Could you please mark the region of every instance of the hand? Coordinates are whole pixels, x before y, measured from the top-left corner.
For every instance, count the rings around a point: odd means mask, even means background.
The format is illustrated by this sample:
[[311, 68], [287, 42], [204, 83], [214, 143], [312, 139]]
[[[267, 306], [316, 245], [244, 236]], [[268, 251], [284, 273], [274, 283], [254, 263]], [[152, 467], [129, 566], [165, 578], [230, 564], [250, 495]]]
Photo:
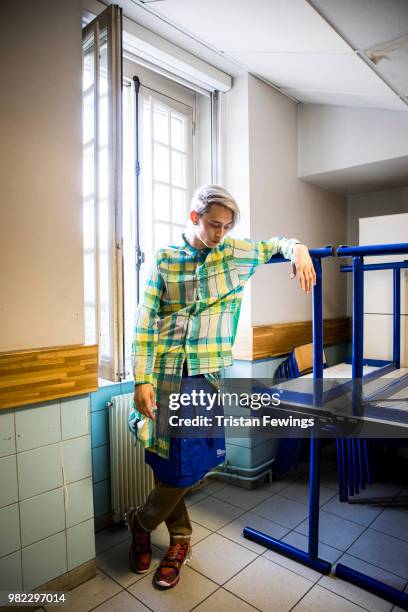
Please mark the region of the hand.
[[316, 284], [316, 275], [312, 260], [311, 260], [307, 246], [302, 244], [297, 244], [294, 250], [294, 254], [292, 262], [292, 269], [291, 278], [293, 279], [297, 274], [302, 290], [307, 293], [310, 293], [312, 286]]
[[155, 402], [154, 389], [152, 384], [148, 383], [143, 383], [135, 386], [134, 397], [135, 406], [140, 413], [149, 418], [155, 419], [154, 411], [157, 407]]

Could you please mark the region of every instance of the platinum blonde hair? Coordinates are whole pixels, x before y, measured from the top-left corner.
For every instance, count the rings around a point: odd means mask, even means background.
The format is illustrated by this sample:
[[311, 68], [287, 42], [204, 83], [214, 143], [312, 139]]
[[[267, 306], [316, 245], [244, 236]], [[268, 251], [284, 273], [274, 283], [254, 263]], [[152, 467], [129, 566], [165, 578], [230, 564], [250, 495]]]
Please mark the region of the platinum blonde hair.
[[201, 216], [210, 209], [212, 204], [216, 204], [221, 205], [229, 209], [233, 214], [233, 227], [239, 221], [240, 213], [238, 205], [234, 198], [227, 190], [220, 186], [211, 184], [209, 185], [204, 185], [197, 189], [192, 198], [190, 210], [195, 211]]

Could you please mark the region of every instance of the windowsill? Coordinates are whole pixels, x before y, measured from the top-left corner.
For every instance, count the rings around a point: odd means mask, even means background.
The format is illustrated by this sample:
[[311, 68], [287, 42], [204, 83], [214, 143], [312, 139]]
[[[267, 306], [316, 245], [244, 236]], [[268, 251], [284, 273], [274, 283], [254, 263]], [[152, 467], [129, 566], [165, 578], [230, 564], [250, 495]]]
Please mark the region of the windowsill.
[[127, 377], [127, 378], [119, 382], [112, 381], [101, 378], [98, 378], [98, 388], [106, 387], [121, 384], [132, 382], [134, 381], [133, 377]]

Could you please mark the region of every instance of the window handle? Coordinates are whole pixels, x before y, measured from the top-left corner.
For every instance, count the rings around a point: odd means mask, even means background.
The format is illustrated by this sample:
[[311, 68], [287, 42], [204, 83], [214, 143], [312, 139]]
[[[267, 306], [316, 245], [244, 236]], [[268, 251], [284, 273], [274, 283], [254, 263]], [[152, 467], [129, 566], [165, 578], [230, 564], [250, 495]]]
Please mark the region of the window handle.
[[136, 267], [139, 271], [141, 266], [145, 261], [145, 254], [140, 248], [140, 246], [138, 246], [136, 250]]

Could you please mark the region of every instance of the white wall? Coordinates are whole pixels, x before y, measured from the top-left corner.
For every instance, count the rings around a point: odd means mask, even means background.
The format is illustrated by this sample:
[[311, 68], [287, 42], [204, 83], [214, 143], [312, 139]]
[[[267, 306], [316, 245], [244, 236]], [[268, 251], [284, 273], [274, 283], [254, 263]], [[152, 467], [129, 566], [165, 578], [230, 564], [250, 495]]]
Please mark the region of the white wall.
[[0, 112], [1, 147], [0, 160], [1, 203], [0, 224], [2, 231], [0, 260], [1, 264], [0, 351], [80, 343], [84, 342], [81, 206], [81, 0], [43, 0], [39, 2], [20, 0], [0, 3], [0, 22], [3, 26], [0, 38], [1, 83]]
[[[364, 218], [375, 217], [383, 215], [393, 215], [408, 212], [408, 187], [404, 187], [351, 195], [347, 197], [347, 244], [352, 245], [359, 244], [359, 219]], [[352, 284], [350, 275], [348, 275], [348, 313], [351, 314], [352, 308]]]
[[211, 98], [201, 95], [197, 93], [195, 98], [196, 112], [196, 146], [195, 150], [196, 164], [196, 183], [197, 187], [203, 184], [207, 184], [211, 182]]
[[[249, 169], [249, 125], [248, 92], [248, 74], [234, 78], [232, 89], [224, 95], [221, 112], [224, 131], [222, 137], [225, 146], [222, 157], [221, 179], [220, 183], [224, 185], [236, 199], [240, 208], [241, 216], [240, 223], [231, 231], [231, 236], [240, 237], [251, 237], [250, 224]], [[240, 327], [251, 325], [250, 296], [250, 290], [248, 286], [244, 292], [240, 320]]]
[[[393, 272], [389, 270], [378, 271], [368, 272], [364, 275], [364, 357], [368, 358], [393, 360]], [[364, 217], [359, 219], [359, 245], [406, 242], [408, 235], [408, 213]], [[407, 305], [408, 295], [408, 275], [406, 270], [401, 270], [401, 315], [400, 319], [401, 327], [401, 367], [407, 367], [408, 349], [407, 323], [408, 319]], [[366, 263], [379, 263], [389, 261], [403, 261], [408, 258], [405, 254], [400, 256], [366, 257]]]
[[408, 155], [408, 111], [393, 111], [363, 108], [352, 108], [310, 104], [300, 104], [299, 109], [299, 159], [298, 168], [299, 176], [305, 176], [401, 157]]
[[359, 219], [363, 217], [373, 217], [383, 215], [390, 215], [408, 212], [408, 187], [401, 187], [403, 188], [390, 189], [372, 192], [351, 195], [347, 197], [347, 244], [358, 244], [359, 238]]
[[[345, 198], [301, 181], [297, 176], [297, 131], [298, 125], [297, 104], [254, 77], [249, 76], [249, 127], [250, 193], [251, 213], [250, 217], [251, 237], [255, 239], [265, 239], [275, 235], [295, 237], [313, 247], [342, 244], [346, 237], [346, 202]], [[285, 264], [261, 266], [252, 279], [251, 296], [251, 325], [307, 320], [311, 320], [311, 296], [301, 292], [297, 281], [290, 281], [290, 266]], [[324, 266], [324, 296], [325, 318], [343, 316], [346, 310], [346, 290], [345, 279], [337, 273], [338, 265], [335, 261], [325, 261]]]

